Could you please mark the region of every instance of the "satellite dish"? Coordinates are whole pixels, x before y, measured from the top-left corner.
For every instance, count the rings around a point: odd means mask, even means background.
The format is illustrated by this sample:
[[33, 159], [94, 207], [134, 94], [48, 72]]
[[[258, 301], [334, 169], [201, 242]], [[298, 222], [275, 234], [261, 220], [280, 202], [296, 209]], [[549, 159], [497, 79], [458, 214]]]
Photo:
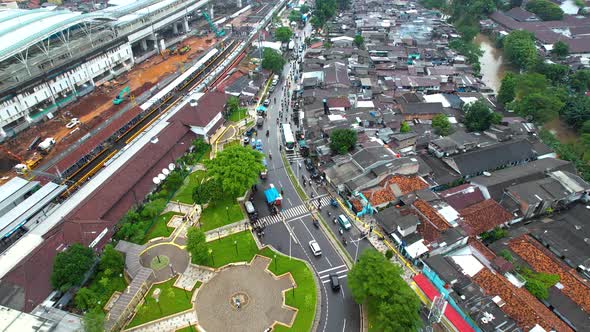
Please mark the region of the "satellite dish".
[[167, 176], [171, 173], [170, 172], [167, 168], [163, 168], [162, 171], [162, 173], [166, 176]]
[[168, 166], [168, 168], [171, 172], [172, 171], [175, 169], [175, 165], [174, 163], [170, 163]]
[[158, 185], [158, 183], [159, 185], [161, 181], [158, 177], [154, 177], [152, 180], [154, 184]]
[[166, 177], [166, 176], [160, 173], [161, 174], [158, 174], [157, 178], [158, 176], [158, 180], [159, 178], [162, 182]]

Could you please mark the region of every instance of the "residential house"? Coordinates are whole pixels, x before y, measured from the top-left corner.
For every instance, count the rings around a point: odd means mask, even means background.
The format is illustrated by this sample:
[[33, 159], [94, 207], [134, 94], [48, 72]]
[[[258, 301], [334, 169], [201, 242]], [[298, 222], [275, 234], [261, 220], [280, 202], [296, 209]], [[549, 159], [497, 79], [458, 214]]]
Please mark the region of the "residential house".
[[427, 120], [432, 120], [436, 115], [444, 113], [443, 107], [441, 103], [406, 103], [400, 105], [400, 110], [404, 120], [409, 121], [416, 119]]
[[461, 226], [469, 236], [476, 236], [480, 234], [491, 230], [497, 227], [505, 225], [513, 219], [513, 216], [498, 203], [492, 199], [488, 199], [474, 204], [460, 210], [461, 219], [460, 224]]
[[384, 232], [392, 238], [397, 246], [404, 255], [411, 259], [416, 259], [429, 251], [422, 238], [417, 232], [417, 227], [420, 223], [420, 219], [414, 214], [409, 213], [404, 215], [402, 215], [398, 209], [394, 207], [389, 207], [382, 210], [377, 214], [375, 215], [375, 219], [379, 225], [383, 228]]

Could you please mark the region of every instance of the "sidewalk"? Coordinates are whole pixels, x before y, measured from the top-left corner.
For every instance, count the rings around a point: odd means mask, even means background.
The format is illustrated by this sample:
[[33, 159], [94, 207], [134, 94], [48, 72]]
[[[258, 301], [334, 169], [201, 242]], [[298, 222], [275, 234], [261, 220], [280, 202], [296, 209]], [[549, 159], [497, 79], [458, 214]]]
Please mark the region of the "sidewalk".
[[171, 316], [169, 316], [158, 321], [144, 324], [144, 326], [140, 326], [126, 330], [124, 331], [143, 332], [154, 332], [175, 331], [183, 326], [188, 326], [190, 323], [196, 331], [198, 330], [197, 325], [197, 319], [196, 312], [191, 308], [190, 311], [181, 313]]

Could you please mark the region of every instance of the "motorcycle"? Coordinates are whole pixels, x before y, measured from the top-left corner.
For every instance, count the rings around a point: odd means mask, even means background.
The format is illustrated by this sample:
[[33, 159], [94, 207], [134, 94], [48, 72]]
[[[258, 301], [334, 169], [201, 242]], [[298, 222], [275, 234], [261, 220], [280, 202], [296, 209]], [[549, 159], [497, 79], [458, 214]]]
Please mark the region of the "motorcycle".
[[347, 241], [344, 236], [343, 238], [342, 236], [342, 241], [345, 246], [347, 245]]
[[333, 218], [333, 223], [336, 224], [337, 224], [337, 218]]
[[318, 220], [314, 219], [313, 220], [313, 225], [317, 228], [319, 228], [319, 224]]
[[269, 130], [267, 130], [266, 133], [266, 137], [269, 137]]

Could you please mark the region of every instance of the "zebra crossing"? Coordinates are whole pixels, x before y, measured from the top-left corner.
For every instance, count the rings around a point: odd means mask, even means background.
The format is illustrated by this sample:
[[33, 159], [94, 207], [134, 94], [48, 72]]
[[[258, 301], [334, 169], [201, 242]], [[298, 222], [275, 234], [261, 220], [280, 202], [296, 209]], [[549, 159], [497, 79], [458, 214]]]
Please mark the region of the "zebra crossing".
[[[300, 205], [282, 211], [276, 215], [272, 215], [260, 218], [252, 225], [255, 227], [264, 227], [272, 225], [281, 222], [283, 219], [288, 220], [310, 213], [305, 205]], [[320, 199], [320, 203], [322, 207], [327, 206], [330, 202], [330, 197], [326, 195], [314, 199], [310, 200], [316, 209], [318, 206], [318, 198]]]
[[294, 162], [301, 161], [304, 159], [298, 151], [294, 151], [293, 153], [288, 153], [287, 152], [286, 157], [289, 162]]
[[341, 265], [339, 266], [330, 268], [322, 271], [318, 271], [317, 273], [321, 282], [325, 284], [330, 282], [330, 275], [335, 274], [339, 277], [337, 278], [340, 279], [347, 277], [347, 272], [349, 271], [346, 265]]

